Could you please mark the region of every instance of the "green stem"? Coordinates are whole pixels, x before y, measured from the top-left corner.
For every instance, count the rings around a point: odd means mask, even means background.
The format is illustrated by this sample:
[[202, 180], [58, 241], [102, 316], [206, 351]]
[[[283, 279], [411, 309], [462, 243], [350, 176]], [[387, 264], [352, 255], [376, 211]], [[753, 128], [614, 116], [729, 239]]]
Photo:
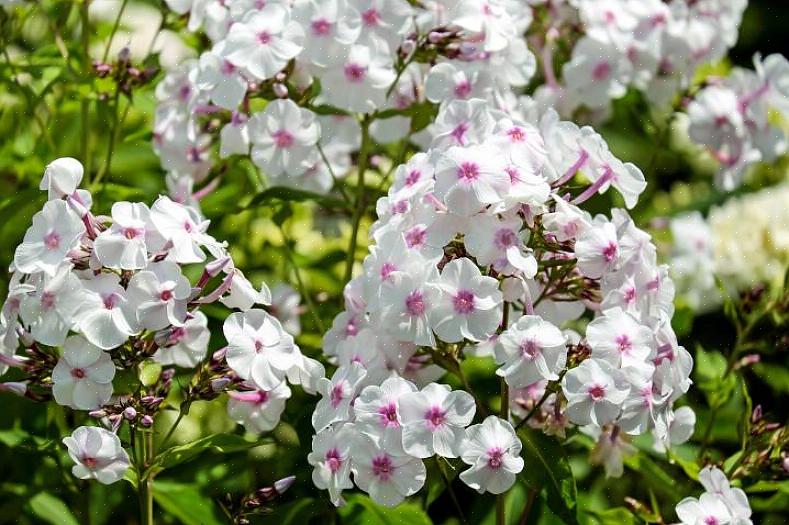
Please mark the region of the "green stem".
[[339, 180], [336, 175], [320, 143], [317, 143], [316, 146], [321, 158], [325, 165], [334, 182], [334, 186], [338, 189], [343, 198], [347, 203], [351, 202], [349, 197], [342, 184], [340, 184]]
[[[508, 385], [504, 378], [500, 378], [501, 390], [501, 398], [500, 417], [506, 421], [509, 421], [510, 414], [509, 399], [509, 390]], [[506, 525], [506, 501], [507, 491], [496, 496], [496, 521], [497, 525]], [[503, 305], [502, 326], [503, 331], [507, 329], [509, 314], [509, 304], [505, 301]]]
[[137, 468], [139, 475], [138, 496], [140, 508], [140, 521], [141, 525], [154, 525], [153, 514], [153, 479], [151, 475], [145, 473], [152, 460], [154, 450], [151, 432], [141, 431], [140, 435], [141, 439], [140, 447], [142, 456], [142, 461], [138, 463]]
[[161, 448], [164, 449], [169, 442], [173, 434], [184, 416], [188, 413], [190, 404], [192, 404], [188, 401], [183, 401], [179, 409], [179, 413], [176, 419], [173, 423], [162, 441]]
[[279, 227], [283, 237], [283, 244], [286, 256], [295, 276], [300, 293], [304, 298], [313, 319], [320, 333], [324, 333], [325, 328], [309, 291], [305, 285], [299, 268], [294, 259], [292, 251], [289, 244], [289, 240], [281, 224]]
[[[91, 163], [89, 143], [90, 143], [90, 114], [89, 116], [90, 100], [83, 95], [80, 102], [81, 108], [81, 128], [82, 136], [80, 154], [86, 176], [90, 180], [91, 168]], [[90, 0], [85, 0], [80, 11], [82, 27], [81, 41], [82, 45], [83, 73], [86, 77], [90, 75], [91, 69], [89, 54], [90, 26], [89, 21], [88, 11]]]
[[108, 57], [112, 42], [117, 31], [119, 27], [121, 19], [127, 5], [128, 0], [123, 0], [119, 11], [117, 15], [106, 46], [102, 58], [102, 62], [106, 63]]
[[441, 475], [447, 490], [454, 505], [458, 514], [458, 518], [462, 524], [466, 525], [466, 520], [458, 499], [452, 487], [452, 483], [445, 471], [441, 463], [441, 459], [437, 456], [435, 456], [436, 465]]
[[[544, 404], [547, 399], [554, 391], [546, 385], [546, 390], [541, 398], [532, 408], [527, 414], [515, 427], [516, 431], [522, 427], [540, 408]], [[565, 372], [563, 371], [557, 381], [557, 384], [561, 379]]]
[[366, 208], [365, 181], [365, 173], [367, 169], [368, 160], [371, 143], [369, 131], [369, 127], [371, 120], [369, 116], [365, 115], [361, 122], [362, 139], [358, 159], [358, 172], [357, 187], [354, 213], [352, 221], [352, 230], [347, 255], [345, 273], [343, 282], [348, 283], [352, 277], [358, 234], [362, 217]]

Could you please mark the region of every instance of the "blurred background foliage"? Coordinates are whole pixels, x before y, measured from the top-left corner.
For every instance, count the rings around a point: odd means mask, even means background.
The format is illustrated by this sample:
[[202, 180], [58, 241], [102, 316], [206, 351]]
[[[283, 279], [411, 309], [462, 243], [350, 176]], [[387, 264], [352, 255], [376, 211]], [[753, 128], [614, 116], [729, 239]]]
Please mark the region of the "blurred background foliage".
[[[149, 76], [138, 86], [126, 75], [99, 78], [91, 61], [105, 56], [113, 63], [124, 44], [125, 17], [111, 47], [106, 44], [116, 22], [81, 1], [44, 0], [0, 11], [0, 261], [9, 265], [15, 248], [46, 196], [37, 187], [46, 164], [57, 157], [74, 156], [87, 166], [83, 186], [94, 192], [94, 212], [107, 213], [114, 200], [152, 201], [166, 191], [164, 175], [151, 145], [156, 83], [162, 77], [157, 53], [147, 53], [151, 43], [132, 42], [131, 65]], [[584, 523], [625, 524], [638, 521], [625, 507], [627, 497], [639, 501], [642, 521], [651, 519], [650, 509], [659, 509], [670, 523], [676, 502], [701, 490], [692, 477], [701, 448], [714, 462], [729, 458], [746, 444], [751, 407], [760, 403], [769, 419], [786, 424], [789, 389], [785, 290], [768, 291], [746, 309], [740, 299], [725, 308], [697, 316], [679, 302], [675, 322], [677, 333], [696, 359], [695, 387], [684, 399], [699, 415], [695, 437], [677, 450], [671, 463], [653, 452], [649, 438], [634, 443], [642, 452], [628, 461], [623, 480], [606, 479], [603, 469], [588, 462], [592, 441], [579, 433], [568, 442], [569, 457], [555, 459], [569, 464], [578, 485], [579, 519]], [[313, 521], [349, 524], [460, 523], [435, 463], [429, 463], [428, 488], [420, 493], [427, 512], [415, 501], [388, 512], [361, 496], [349, 496], [349, 504], [337, 513], [311, 482], [306, 457], [312, 433], [310, 418], [314, 400], [295, 388], [279, 427], [253, 446], [206, 447], [203, 453], [160, 474], [154, 485], [160, 523], [213, 524], [226, 522], [216, 502], [229, 493], [239, 496], [293, 473], [299, 480], [271, 515], [258, 518], [260, 523], [301, 524]], [[319, 356], [321, 335], [341, 308], [344, 264], [350, 231], [350, 213], [333, 203], [304, 201], [291, 192], [265, 192], [266, 182], [248, 160], [235, 160], [226, 166], [220, 187], [200, 203], [215, 238], [229, 241], [234, 259], [254, 284], [289, 282], [310, 298], [313, 307], [301, 316], [303, 331], [298, 341], [306, 355]], [[0, 523], [105, 524], [136, 523], [136, 495], [128, 483], [105, 486], [74, 479], [59, 439], [87, 419], [87, 415], [2, 394], [0, 417]], [[671, 116], [650, 110], [640, 96], [633, 93], [616, 102], [614, 116], [601, 130], [617, 156], [641, 166], [650, 184], [633, 216], [641, 226], [653, 225], [657, 243], [668, 242], [664, 218], [686, 210], [706, 210], [730, 197], [711, 186], [714, 168], [686, 139]], [[753, 53], [786, 52], [785, 24], [789, 21], [789, 6], [782, 2], [751, 1], [731, 63], [713, 64], [705, 73], [725, 73], [733, 64], [750, 67]], [[221, 402], [194, 403], [175, 437], [182, 444], [216, 433], [231, 432], [241, 441], [244, 430], [230, 422]], [[781, 524], [789, 513], [789, 481], [749, 493], [757, 524]], [[515, 524], [526, 506], [532, 509], [524, 523], [561, 523], [543, 503], [517, 484], [508, 502], [508, 514]], [[496, 406], [499, 386], [490, 361], [472, 358], [463, 362], [464, 371], [475, 392]], [[468, 523], [494, 523], [493, 496], [478, 496], [462, 483], [452, 483]], [[182, 19], [164, 12], [161, 1], [131, 1], [129, 5], [143, 9], [149, 29], [161, 26], [194, 42]], [[738, 194], [787, 180], [787, 159], [776, 166], [756, 168]], [[738, 347], [762, 354], [761, 364], [734, 370]], [[384, 164], [368, 175], [372, 196], [388, 166]], [[611, 207], [607, 195], [590, 204], [593, 212]], [[221, 311], [205, 310], [214, 328], [221, 326]], [[0, 291], [4, 297], [9, 275], [0, 275]], [[177, 414], [156, 423], [165, 430]], [[363, 240], [357, 248], [360, 261], [366, 248]], [[212, 349], [221, 346], [221, 336], [215, 334]], [[175, 389], [171, 405], [177, 408], [179, 391]], [[764, 479], [778, 478], [780, 473], [765, 472]], [[187, 375], [176, 378], [183, 386], [190, 380]], [[372, 206], [364, 224], [372, 221]]]

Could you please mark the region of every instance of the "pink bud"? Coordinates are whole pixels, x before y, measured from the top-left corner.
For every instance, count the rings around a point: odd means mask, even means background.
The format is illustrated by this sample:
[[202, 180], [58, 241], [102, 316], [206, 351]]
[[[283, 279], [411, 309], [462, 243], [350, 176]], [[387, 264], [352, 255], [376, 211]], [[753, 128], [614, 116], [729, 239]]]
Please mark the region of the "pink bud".
[[134, 420], [137, 416], [137, 412], [135, 408], [134, 408], [130, 406], [124, 409], [123, 414], [124, 418], [130, 421]]
[[286, 98], [289, 92], [287, 86], [280, 83], [276, 83], [272, 85], [272, 89], [275, 95], [280, 98]]
[[152, 417], [149, 415], [144, 415], [140, 420], [140, 424], [145, 427], [149, 427], [153, 425], [154, 421]]
[[25, 395], [27, 388], [27, 382], [6, 382], [4, 383], [0, 383], [0, 390], [12, 393], [17, 395], [21, 397]]

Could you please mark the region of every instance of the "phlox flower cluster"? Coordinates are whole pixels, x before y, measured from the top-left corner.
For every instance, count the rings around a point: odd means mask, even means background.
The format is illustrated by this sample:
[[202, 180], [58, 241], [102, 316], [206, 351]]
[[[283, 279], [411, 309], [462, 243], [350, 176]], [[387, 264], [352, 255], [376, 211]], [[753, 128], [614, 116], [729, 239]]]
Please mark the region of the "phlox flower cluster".
[[[303, 356], [277, 318], [255, 305], [270, 305], [272, 296], [265, 284], [257, 290], [233, 263], [225, 245], [206, 233], [209, 223], [191, 208], [160, 196], [151, 207], [139, 202], [115, 202], [109, 216], [93, 215], [91, 194], [78, 188], [83, 175], [82, 165], [73, 158], [60, 158], [48, 165], [39, 187], [49, 195], [15, 252], [10, 286], [0, 319], [0, 356], [3, 373], [9, 365], [23, 370], [24, 380], [3, 384], [4, 388], [41, 401], [53, 397], [58, 404], [89, 412], [114, 431], [84, 426], [66, 441], [71, 454], [82, 466], [73, 470], [78, 477], [94, 477], [103, 483], [119, 480], [128, 461], [114, 433], [123, 422], [150, 427], [169, 390], [175, 369], [164, 369], [156, 384], [137, 393], [114, 392], [113, 383], [117, 370], [132, 369], [148, 358], [162, 365], [201, 370], [187, 390], [196, 399], [211, 399], [229, 390], [229, 415], [256, 433], [274, 428], [290, 393], [285, 379], [312, 392], [324, 368], [316, 361]], [[201, 306], [219, 301], [234, 312], [226, 319], [224, 331], [228, 346], [212, 355], [208, 350], [210, 331]], [[193, 285], [186, 275], [200, 275]]]
[[[678, 92], [689, 87], [699, 65], [720, 60], [735, 43], [746, 0], [670, 0], [602, 0], [556, 1], [530, 0], [539, 16], [545, 19], [531, 38], [540, 49], [545, 82], [534, 95], [543, 105], [558, 108], [563, 115], [569, 115], [579, 108], [585, 108], [598, 120], [610, 115], [611, 101], [623, 97], [629, 87], [640, 90], [651, 103], [658, 106], [667, 106]], [[561, 65], [560, 76], [554, 70], [554, 56], [565, 43], [570, 43], [572, 50], [568, 59]]]
[[[614, 187], [629, 207], [633, 206], [646, 185], [639, 169], [614, 157], [603, 140], [593, 129], [561, 121], [553, 111], [530, 123], [516, 111], [505, 114], [479, 98], [443, 103], [434, 124], [427, 128], [432, 146], [396, 169], [390, 193], [377, 202], [378, 219], [370, 229], [373, 242], [360, 274], [345, 287], [345, 309], [324, 338], [324, 352], [339, 368], [326, 382], [313, 417], [316, 433], [311, 461], [324, 473], [314, 479], [319, 487], [333, 489], [332, 498], [338, 504], [338, 490], [352, 487], [344, 469], [344, 477], [326, 478], [326, 441], [349, 426], [370, 433], [378, 451], [410, 461], [434, 455], [456, 457], [461, 439], [484, 442], [519, 443], [510, 421], [494, 418], [481, 423], [492, 428], [483, 432], [464, 428], [474, 420], [475, 404], [470, 392], [452, 392], [439, 382], [448, 364], [469, 355], [493, 358], [500, 366], [497, 372], [511, 388], [515, 415], [524, 390], [533, 393], [554, 385], [549, 397], [528, 424], [560, 435], [571, 424], [624, 434], [641, 434], [652, 430], [662, 447], [689, 438], [694, 414], [673, 410], [673, 404], [690, 386], [691, 356], [678, 343], [670, 325], [674, 288], [666, 267], [657, 265], [655, 246], [622, 209], [612, 209], [612, 217], [590, 215], [578, 206], [593, 196]], [[475, 466], [461, 479], [477, 490], [505, 490], [504, 476], [495, 476], [463, 457]], [[588, 309], [596, 312], [583, 337], [566, 326], [578, 318]], [[378, 497], [351, 462], [356, 484], [381, 502], [392, 503], [390, 495]], [[397, 501], [415, 492], [422, 482], [394, 488]], [[582, 175], [589, 182], [582, 190], [571, 189], [568, 182]], [[394, 402], [377, 401], [373, 411], [368, 406], [371, 393]], [[488, 469], [498, 462], [488, 450]], [[369, 411], [380, 425], [367, 425]], [[419, 420], [420, 433], [409, 427]], [[483, 450], [477, 445], [459, 450]]]
[[736, 67], [726, 78], [709, 80], [708, 85], [700, 90], [688, 105], [689, 135], [692, 140], [706, 148], [719, 165], [716, 182], [723, 189], [729, 191], [740, 185], [749, 167], [760, 161], [771, 162], [787, 151], [787, 139], [784, 129], [776, 123], [789, 121], [789, 61], [780, 54], [771, 54], [763, 60], [758, 56], [754, 57], [755, 71]]
[[714, 466], [708, 466], [699, 471], [699, 481], [706, 491], [698, 498], [688, 497], [679, 502], [676, 507], [676, 513], [682, 525], [714, 524], [721, 525], [752, 525], [751, 516], [752, 512], [745, 492], [740, 488], [732, 487], [724, 472]]
[[346, 176], [351, 166], [351, 153], [358, 150], [363, 137], [354, 113], [389, 113], [371, 124], [371, 135], [381, 143], [396, 142], [412, 133], [407, 111], [418, 103], [481, 97], [511, 105], [517, 102], [509, 87], [526, 85], [534, 70], [535, 61], [521, 36], [530, 23], [530, 8], [524, 2], [471, 0], [422, 2], [417, 6], [403, 0], [277, 0], [254, 2], [247, 0], [167, 0], [172, 11], [188, 15], [190, 30], [202, 29], [212, 41], [210, 50], [170, 71], [157, 88], [157, 108], [154, 129], [154, 147], [168, 176], [169, 191], [175, 201], [193, 203], [213, 187], [205, 183], [219, 161], [235, 155], [249, 156], [271, 185], [284, 185], [321, 193], [331, 190], [335, 178]]

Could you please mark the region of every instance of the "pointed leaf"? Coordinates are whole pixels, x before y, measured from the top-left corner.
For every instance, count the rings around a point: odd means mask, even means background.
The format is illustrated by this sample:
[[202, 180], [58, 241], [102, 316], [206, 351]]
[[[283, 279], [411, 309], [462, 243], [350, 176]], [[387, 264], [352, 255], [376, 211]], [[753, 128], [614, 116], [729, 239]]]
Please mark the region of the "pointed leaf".
[[556, 439], [529, 428], [523, 428], [517, 432], [523, 444], [522, 454], [525, 462], [525, 466], [520, 476], [527, 486], [541, 491], [546, 490], [546, 501], [552, 512], [566, 523], [573, 525], [578, 523], [577, 516], [577, 492], [576, 485], [567, 456], [561, 445]]

